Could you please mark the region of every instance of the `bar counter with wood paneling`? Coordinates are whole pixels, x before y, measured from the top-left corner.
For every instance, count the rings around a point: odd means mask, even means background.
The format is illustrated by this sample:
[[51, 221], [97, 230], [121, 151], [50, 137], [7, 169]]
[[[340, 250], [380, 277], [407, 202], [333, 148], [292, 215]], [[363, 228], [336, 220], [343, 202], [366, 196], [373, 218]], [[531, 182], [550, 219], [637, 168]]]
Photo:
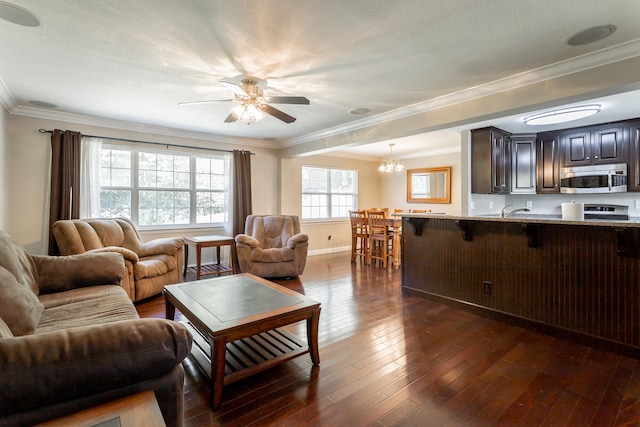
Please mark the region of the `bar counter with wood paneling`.
[[424, 214], [403, 214], [402, 289], [407, 293], [443, 302], [490, 317], [634, 357], [640, 358], [640, 221], [567, 221], [551, 218], [460, 217]]

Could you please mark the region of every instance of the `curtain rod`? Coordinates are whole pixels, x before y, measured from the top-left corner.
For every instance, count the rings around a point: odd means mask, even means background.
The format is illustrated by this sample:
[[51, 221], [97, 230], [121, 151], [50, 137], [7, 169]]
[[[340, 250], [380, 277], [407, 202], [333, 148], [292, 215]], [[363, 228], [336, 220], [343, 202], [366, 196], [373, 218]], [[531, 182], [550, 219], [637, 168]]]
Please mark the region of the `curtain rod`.
[[[163, 143], [147, 141], [136, 140], [120, 138], [110, 137], [91, 135], [83, 135], [82, 136], [98, 138], [117, 141], [130, 142], [144, 144], [154, 145], [166, 147], [174, 147], [194, 149], [210, 151], [233, 153], [235, 150], [228, 150], [211, 148], [192, 146], [183, 145], [168, 143]], [[42, 129], [42, 128], [37, 131], [43, 133], [48, 133], [52, 134], [54, 132], [51, 130]], [[254, 155], [255, 153], [249, 151], [249, 154]], [[248, 151], [246, 150], [237, 150], [240, 151]]]

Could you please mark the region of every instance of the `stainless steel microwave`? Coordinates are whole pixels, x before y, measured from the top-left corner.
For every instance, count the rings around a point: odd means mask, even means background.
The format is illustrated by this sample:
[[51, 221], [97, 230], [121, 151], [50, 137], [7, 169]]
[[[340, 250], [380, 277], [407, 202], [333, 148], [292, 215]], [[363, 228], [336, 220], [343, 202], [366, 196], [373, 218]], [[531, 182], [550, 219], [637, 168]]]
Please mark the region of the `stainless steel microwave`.
[[627, 164], [607, 164], [599, 165], [568, 167], [562, 168], [560, 172], [560, 183], [561, 193], [604, 193], [627, 192]]

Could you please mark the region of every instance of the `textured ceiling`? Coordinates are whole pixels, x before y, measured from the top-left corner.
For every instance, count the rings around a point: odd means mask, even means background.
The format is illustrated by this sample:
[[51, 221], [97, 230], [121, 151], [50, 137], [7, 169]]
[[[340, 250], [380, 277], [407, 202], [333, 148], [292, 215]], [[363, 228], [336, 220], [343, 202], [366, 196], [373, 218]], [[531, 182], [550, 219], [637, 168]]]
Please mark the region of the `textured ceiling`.
[[[227, 1], [123, 0], [66, 0], [62, 1], [16, 0], [6, 1], [34, 13], [43, 25], [30, 29], [0, 19], [0, 100], [11, 113], [48, 117], [88, 117], [129, 122], [213, 135], [222, 141], [246, 138], [265, 140], [277, 145], [292, 139], [312, 135], [454, 93], [640, 39], [640, 2], [636, 0], [494, 0], [490, 1], [460, 0], [231, 0]], [[306, 96], [312, 104], [277, 106], [298, 120], [289, 125], [270, 117], [252, 125], [223, 122], [232, 104], [227, 102], [179, 107], [179, 102], [230, 98], [233, 92], [218, 83], [221, 79], [238, 81], [243, 75], [267, 79], [265, 94]], [[569, 36], [590, 26], [616, 24], [617, 30], [610, 38], [585, 46], [573, 47], [564, 43]], [[349, 114], [358, 107], [372, 110], [366, 115]], [[40, 107], [37, 103], [52, 103], [55, 108]]]

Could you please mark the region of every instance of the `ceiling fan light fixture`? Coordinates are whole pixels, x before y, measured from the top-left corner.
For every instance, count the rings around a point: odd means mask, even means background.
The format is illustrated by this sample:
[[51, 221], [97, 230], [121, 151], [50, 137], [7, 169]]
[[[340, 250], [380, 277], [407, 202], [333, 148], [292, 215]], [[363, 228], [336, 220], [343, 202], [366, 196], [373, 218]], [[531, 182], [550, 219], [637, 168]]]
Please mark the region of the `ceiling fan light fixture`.
[[389, 159], [382, 162], [378, 168], [378, 172], [388, 173], [401, 172], [404, 170], [404, 166], [398, 161], [393, 158], [393, 146], [396, 144], [389, 144], [391, 153]]
[[601, 106], [597, 104], [587, 105], [566, 108], [535, 114], [524, 118], [524, 123], [528, 125], [547, 125], [567, 122], [587, 117], [596, 114], [601, 110]]
[[262, 120], [265, 116], [261, 110], [256, 103], [251, 100], [247, 100], [247, 101], [232, 108], [231, 113], [239, 120], [245, 122], [248, 126], [258, 121]]

